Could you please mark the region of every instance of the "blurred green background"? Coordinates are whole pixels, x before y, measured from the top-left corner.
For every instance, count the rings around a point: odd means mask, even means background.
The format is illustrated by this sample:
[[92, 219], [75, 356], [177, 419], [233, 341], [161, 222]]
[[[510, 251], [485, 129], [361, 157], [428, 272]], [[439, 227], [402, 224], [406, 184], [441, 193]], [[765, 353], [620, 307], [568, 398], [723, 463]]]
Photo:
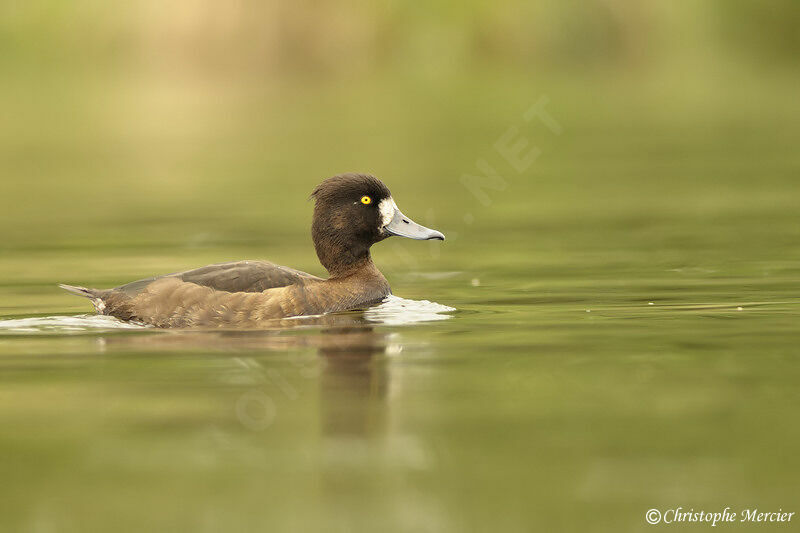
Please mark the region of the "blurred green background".
[[[744, 217], [764, 205], [786, 210], [796, 205], [793, 185], [799, 129], [797, 2], [706, 1], [649, 5], [606, 0], [580, 3], [544, 2], [457, 3], [345, 2], [282, 3], [237, 1], [222, 6], [199, 2], [130, 2], [122, 6], [100, 1], [5, 3], [0, 20], [2, 94], [0, 219], [3, 255], [23, 251], [104, 249], [105, 256], [132, 247], [159, 254], [197, 246], [269, 245], [278, 234], [293, 237], [285, 261], [312, 269], [317, 262], [308, 252], [309, 193], [323, 177], [350, 170], [375, 173], [389, 183], [402, 207], [413, 216], [433, 208], [443, 229], [462, 230], [464, 213], [472, 213], [481, 228], [548, 223], [557, 211], [561, 228], [612, 215], [655, 220], [664, 215]], [[509, 185], [488, 210], [458, 182], [462, 174], [476, 174], [476, 159], [485, 158]], [[544, 154], [523, 173], [516, 173], [492, 147], [499, 137], [513, 126]], [[543, 95], [564, 133], [557, 138], [536, 121], [524, 125], [521, 115]], [[80, 271], [66, 265], [68, 275], [108, 276], [109, 267], [83, 260]], [[34, 276], [36, 267], [28, 264], [14, 275]], [[450, 249], [440, 260], [462, 262]]]
[[[464, 2], [112, 2], [84, 1], [5, 2], [0, 7], [0, 321], [2, 528], [15, 531], [422, 531], [642, 531], [646, 509], [676, 507], [721, 511], [725, 507], [794, 511], [798, 489], [797, 381], [800, 169], [800, 2], [709, 0], [649, 3], [620, 0]], [[264, 258], [322, 275], [310, 242], [311, 190], [323, 178], [346, 171], [372, 172], [386, 181], [405, 214], [448, 235], [445, 244], [386, 241], [373, 254], [398, 296], [436, 301], [458, 309], [450, 320], [404, 326], [347, 315], [337, 329], [326, 324], [257, 336], [21, 329], [11, 320], [88, 313], [88, 303], [54, 288], [57, 282], [101, 287], [226, 260]], [[248, 427], [238, 410], [243, 400], [258, 392], [277, 413], [268, 429]], [[548, 120], [525, 114], [538, 102]], [[488, 166], [498, 177], [475, 182]]]

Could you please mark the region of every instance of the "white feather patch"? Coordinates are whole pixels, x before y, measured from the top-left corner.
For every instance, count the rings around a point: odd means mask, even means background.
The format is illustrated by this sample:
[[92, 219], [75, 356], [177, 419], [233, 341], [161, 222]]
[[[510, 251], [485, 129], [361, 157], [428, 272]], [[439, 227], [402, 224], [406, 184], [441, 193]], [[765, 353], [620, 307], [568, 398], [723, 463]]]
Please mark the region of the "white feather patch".
[[392, 197], [382, 199], [379, 205], [379, 211], [381, 218], [381, 228], [382, 228], [389, 224], [394, 216], [397, 207]]
[[95, 308], [97, 313], [102, 314], [104, 313], [106, 306], [102, 299], [100, 298], [94, 298], [90, 300], [94, 306]]

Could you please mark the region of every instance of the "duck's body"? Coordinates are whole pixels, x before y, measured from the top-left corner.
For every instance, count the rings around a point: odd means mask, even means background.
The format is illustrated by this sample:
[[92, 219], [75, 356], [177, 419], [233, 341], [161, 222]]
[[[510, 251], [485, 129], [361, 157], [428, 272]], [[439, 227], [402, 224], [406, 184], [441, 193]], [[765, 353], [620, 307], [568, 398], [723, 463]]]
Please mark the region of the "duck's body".
[[68, 292], [90, 298], [99, 313], [167, 328], [192, 327], [255, 327], [267, 320], [292, 316], [313, 315], [358, 308], [380, 301], [391, 293], [388, 282], [371, 261], [346, 277], [325, 279], [265, 261], [240, 261], [212, 265], [189, 271], [136, 281], [113, 289], [91, 289], [62, 285]]
[[257, 327], [269, 320], [294, 316], [311, 315], [360, 308], [380, 301], [391, 293], [389, 283], [373, 263], [369, 251], [371, 245], [391, 235], [400, 235], [418, 239], [445, 239], [442, 234], [411, 222], [398, 210], [386, 186], [371, 175], [346, 174], [325, 180], [311, 195], [316, 200], [312, 234], [318, 257], [331, 276], [327, 279], [265, 261], [244, 261], [216, 264], [188, 271], [140, 280], [111, 289], [94, 289], [61, 285], [71, 293], [90, 298], [99, 313], [162, 327]]

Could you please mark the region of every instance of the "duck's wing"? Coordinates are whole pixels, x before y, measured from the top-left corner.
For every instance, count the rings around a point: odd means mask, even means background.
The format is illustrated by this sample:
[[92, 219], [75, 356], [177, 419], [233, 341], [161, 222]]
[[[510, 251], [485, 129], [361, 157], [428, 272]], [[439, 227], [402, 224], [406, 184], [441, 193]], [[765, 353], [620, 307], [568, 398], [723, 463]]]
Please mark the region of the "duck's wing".
[[141, 291], [155, 281], [167, 277], [178, 278], [183, 281], [217, 290], [229, 292], [261, 292], [268, 289], [296, 285], [303, 285], [310, 281], [320, 281], [320, 278], [304, 272], [275, 264], [267, 261], [240, 261], [214, 264], [191, 270], [136, 281], [117, 287], [115, 291], [120, 291], [131, 297], [138, 295]]

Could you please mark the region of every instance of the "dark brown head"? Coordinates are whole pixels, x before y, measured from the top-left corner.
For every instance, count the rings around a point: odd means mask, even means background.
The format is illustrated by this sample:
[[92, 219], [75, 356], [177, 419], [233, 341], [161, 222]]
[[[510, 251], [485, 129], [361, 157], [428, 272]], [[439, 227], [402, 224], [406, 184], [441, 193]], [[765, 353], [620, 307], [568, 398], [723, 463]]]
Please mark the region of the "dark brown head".
[[316, 251], [321, 263], [333, 276], [345, 274], [369, 259], [369, 249], [373, 244], [393, 235], [422, 240], [435, 239], [444, 240], [443, 234], [415, 223], [399, 211], [388, 188], [379, 180], [371, 175], [348, 173], [326, 179], [314, 190], [311, 196], [315, 201], [312, 229], [312, 235]]

